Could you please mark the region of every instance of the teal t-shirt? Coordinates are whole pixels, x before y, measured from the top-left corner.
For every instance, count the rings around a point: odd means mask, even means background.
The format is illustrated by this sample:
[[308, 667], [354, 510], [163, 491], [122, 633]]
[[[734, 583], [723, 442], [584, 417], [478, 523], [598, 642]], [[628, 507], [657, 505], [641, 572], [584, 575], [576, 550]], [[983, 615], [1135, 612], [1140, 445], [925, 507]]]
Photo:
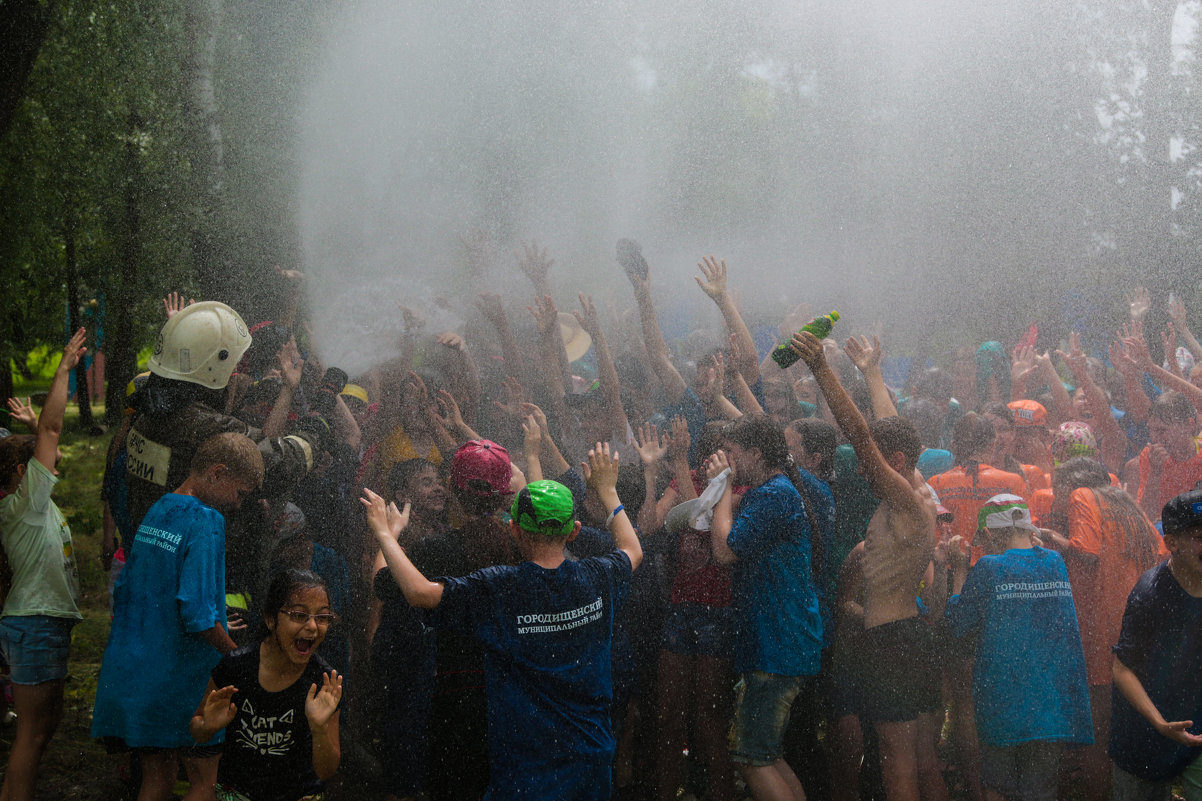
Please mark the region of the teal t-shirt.
[[70, 531], [63, 515], [50, 497], [58, 478], [37, 459], [31, 459], [17, 490], [0, 500], [0, 539], [12, 570], [12, 587], [4, 604], [3, 616], [27, 616], [40, 615], [78, 619], [82, 617], [77, 606], [80, 596], [78, 573]]

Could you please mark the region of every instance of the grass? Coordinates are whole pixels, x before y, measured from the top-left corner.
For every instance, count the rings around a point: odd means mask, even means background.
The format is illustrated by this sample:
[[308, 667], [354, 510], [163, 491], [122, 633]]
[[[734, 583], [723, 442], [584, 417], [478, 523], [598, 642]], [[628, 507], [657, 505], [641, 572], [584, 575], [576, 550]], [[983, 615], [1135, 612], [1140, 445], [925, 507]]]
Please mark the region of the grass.
[[[107, 579], [100, 562], [103, 518], [99, 495], [109, 437], [89, 437], [78, 430], [78, 408], [69, 407], [62, 443], [61, 479], [52, 496], [70, 525], [81, 582], [83, 621], [74, 628], [68, 681], [66, 686], [64, 718], [45, 755], [36, 795], [39, 801], [113, 801], [123, 798], [124, 787], [117, 777], [118, 759], [107, 755], [103, 747], [89, 737], [92, 709], [101, 661], [109, 630]], [[0, 746], [7, 752], [16, 728], [10, 724], [0, 729]], [[103, 406], [93, 406], [98, 419], [103, 415]]]

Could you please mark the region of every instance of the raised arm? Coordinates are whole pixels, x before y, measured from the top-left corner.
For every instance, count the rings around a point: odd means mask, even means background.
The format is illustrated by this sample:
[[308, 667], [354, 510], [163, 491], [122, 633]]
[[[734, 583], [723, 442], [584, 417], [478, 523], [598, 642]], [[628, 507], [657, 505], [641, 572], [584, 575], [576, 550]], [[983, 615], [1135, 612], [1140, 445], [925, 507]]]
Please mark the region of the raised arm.
[[1179, 340], [1194, 356], [1197, 361], [1202, 362], [1202, 348], [1189, 326], [1186, 308], [1183, 302], [1170, 292], [1167, 311]]
[[540, 427], [541, 457], [545, 473], [548, 469], [553, 476], [561, 476], [569, 470], [570, 466], [555, 442], [550, 430], [547, 418], [543, 410], [534, 403], [522, 402], [521, 407], [523, 415], [532, 416]]
[[47, 396], [37, 423], [34, 458], [49, 470], [53, 471], [57, 460], [58, 446], [61, 436], [68, 395], [69, 375], [87, 350], [84, 344], [86, 337], [86, 329], [80, 328], [75, 333], [64, 348], [60, 362], [54, 374]]
[[1092, 418], [1099, 440], [1099, 448], [1105, 464], [1112, 470], [1120, 470], [1127, 446], [1127, 437], [1110, 411], [1110, 405], [1103, 391], [1097, 385], [1090, 376], [1085, 356], [1080, 346], [1080, 334], [1074, 331], [1070, 334], [1068, 354], [1057, 350], [1057, 355], [1065, 361], [1073, 375], [1075, 382], [1083, 391], [1092, 413]]
[[624, 438], [630, 427], [629, 422], [622, 405], [619, 377], [595, 307], [591, 297], [581, 293], [577, 296], [582, 307], [580, 312], [572, 311], [580, 325], [591, 337], [597, 360], [598, 377], [612, 434], [619, 434]]
[[876, 496], [900, 510], [917, 511], [920, 505], [909, 479], [893, 469], [881, 453], [872, 437], [867, 423], [827, 362], [822, 341], [806, 330], [793, 335], [791, 346], [809, 366], [837, 422], [847, 436], [856, 453], [860, 468]]
[[733, 493], [732, 488], [735, 481], [735, 465], [729, 461], [724, 451], [718, 449], [706, 462], [705, 466], [707, 478], [711, 481], [728, 468], [731, 472], [723, 493], [718, 500], [713, 510], [710, 532], [711, 536], [711, 552], [715, 562], [728, 565], [737, 561], [737, 556], [729, 546], [728, 540], [733, 526]]
[[876, 419], [899, 415], [888, 389], [884, 381], [880, 366], [883, 356], [883, 351], [878, 337], [874, 335], [871, 345], [866, 336], [861, 335], [858, 339], [854, 336], [849, 338], [844, 345], [844, 351], [864, 376], [870, 393], [873, 412]]
[[441, 601], [444, 585], [429, 581], [412, 563], [398, 541], [399, 536], [408, 524], [411, 506], [407, 502], [403, 510], [398, 510], [394, 502], [385, 504], [384, 499], [365, 487], [361, 502], [366, 509], [366, 515], [369, 528], [378, 541], [386, 563], [409, 604], [419, 608], [435, 608]]
[[598, 443], [589, 451], [587, 460], [583, 465], [586, 482], [594, 489], [610, 516], [610, 530], [616, 547], [626, 553], [633, 569], [640, 567], [643, 555], [640, 541], [634, 527], [624, 509], [616, 491], [619, 463], [617, 452], [611, 455], [608, 443]]
[[521, 381], [527, 378], [526, 360], [522, 356], [508, 319], [506, 312], [499, 295], [489, 292], [480, 294], [476, 305], [481, 314], [496, 330], [500, 343], [505, 364], [505, 374]]
[[476, 421], [482, 392], [478, 371], [463, 338], [456, 333], [448, 331], [438, 336], [436, 340], [436, 359], [443, 372], [448, 378], [450, 388], [462, 410], [462, 419], [472, 422]]
[[305, 277], [303, 271], [292, 269], [283, 269], [275, 264], [274, 273], [286, 282], [286, 293], [285, 305], [278, 322], [291, 328], [295, 321], [303, 282]]
[[535, 298], [535, 305], [529, 308], [538, 328], [541, 357], [539, 365], [544, 381], [550, 412], [557, 422], [561, 439], [564, 435], [569, 421], [569, 416], [566, 403], [566, 391], [565, 374], [561, 371], [559, 366], [561, 359], [567, 362], [558, 323], [558, 312], [552, 298], [548, 294]]
[[646, 535], [657, 533], [662, 526], [664, 521], [657, 506], [656, 492], [658, 475], [666, 453], [668, 444], [666, 436], [660, 435], [656, 427], [650, 423], [644, 423], [635, 433], [634, 446], [643, 465], [645, 486], [645, 496], [637, 520], [638, 527]]
[[730, 366], [741, 374], [749, 386], [753, 384], [760, 378], [760, 369], [752, 336], [728, 291], [727, 284], [727, 268], [724, 260], [719, 260], [712, 256], [706, 256], [697, 264], [704, 277], [696, 276], [695, 280], [708, 297], [718, 306], [732, 340], [732, 362]]
[[1125, 412], [1133, 422], [1146, 422], [1151, 403], [1143, 386], [1144, 371], [1134, 357], [1127, 349], [1124, 342], [1120, 339], [1111, 344], [1109, 350], [1109, 360], [1124, 379]]
[[632, 285], [639, 310], [640, 320], [649, 366], [659, 381], [669, 402], [675, 404], [683, 397], [688, 386], [671, 361], [668, 348], [659, 325], [651, 295], [649, 270], [646, 278], [641, 278], [633, 271], [627, 271], [628, 277]]
[[[524, 253], [518, 254], [519, 268], [531, 281], [535, 289], [536, 303], [539, 298], [550, 298], [552, 294], [548, 278], [549, 269], [555, 262], [549, 258], [545, 248], [540, 249], [537, 242], [532, 240], [529, 245], [523, 245]], [[560, 375], [560, 383], [567, 387], [571, 382], [571, 373], [559, 327], [557, 325], [545, 334], [554, 340], [555, 361]]]

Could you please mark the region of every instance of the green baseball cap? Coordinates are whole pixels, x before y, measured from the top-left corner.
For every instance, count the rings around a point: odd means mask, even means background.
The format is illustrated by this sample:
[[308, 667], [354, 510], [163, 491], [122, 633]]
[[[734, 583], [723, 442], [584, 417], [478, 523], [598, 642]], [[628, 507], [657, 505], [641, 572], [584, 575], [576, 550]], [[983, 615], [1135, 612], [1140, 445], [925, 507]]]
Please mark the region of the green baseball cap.
[[560, 483], [550, 480], [542, 480], [529, 483], [514, 498], [510, 511], [511, 517], [523, 530], [551, 537], [565, 536], [572, 533], [575, 526], [574, 503], [570, 490]]

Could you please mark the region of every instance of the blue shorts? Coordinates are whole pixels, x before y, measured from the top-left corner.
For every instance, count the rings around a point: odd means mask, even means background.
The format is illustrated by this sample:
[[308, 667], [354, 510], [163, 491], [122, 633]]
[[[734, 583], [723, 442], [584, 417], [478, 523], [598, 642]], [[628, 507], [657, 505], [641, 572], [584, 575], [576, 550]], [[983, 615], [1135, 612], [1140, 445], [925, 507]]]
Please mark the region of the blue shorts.
[[661, 648], [672, 653], [687, 656], [705, 656], [729, 659], [733, 658], [735, 626], [735, 613], [733, 607], [716, 607], [695, 603], [670, 604], [664, 618]]
[[40, 615], [20, 616], [12, 615], [0, 618], [0, 650], [9, 666], [11, 682], [21, 685], [34, 685], [65, 679], [68, 673], [68, 660], [71, 631], [78, 619]]
[[804, 677], [793, 677], [755, 671], [743, 673], [736, 687], [736, 699], [729, 740], [730, 759], [733, 763], [755, 766], [767, 766], [784, 757], [784, 735], [788, 726], [791, 708], [803, 685]]

